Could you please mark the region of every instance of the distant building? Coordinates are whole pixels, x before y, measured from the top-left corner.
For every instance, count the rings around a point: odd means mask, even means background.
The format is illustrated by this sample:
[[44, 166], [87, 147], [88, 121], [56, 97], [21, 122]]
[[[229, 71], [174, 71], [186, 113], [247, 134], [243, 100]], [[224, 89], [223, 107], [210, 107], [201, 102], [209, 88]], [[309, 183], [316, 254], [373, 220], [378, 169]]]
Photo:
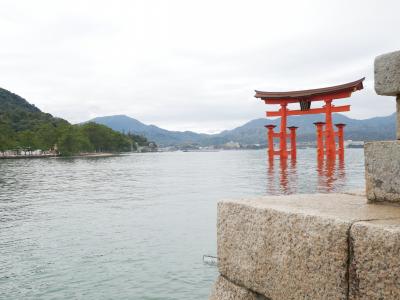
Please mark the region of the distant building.
[[240, 149], [241, 147], [240, 143], [231, 141], [226, 143], [222, 146], [222, 148], [227, 150]]
[[360, 141], [346, 140], [345, 143], [344, 142], [346, 148], [363, 148], [364, 146], [364, 141]]

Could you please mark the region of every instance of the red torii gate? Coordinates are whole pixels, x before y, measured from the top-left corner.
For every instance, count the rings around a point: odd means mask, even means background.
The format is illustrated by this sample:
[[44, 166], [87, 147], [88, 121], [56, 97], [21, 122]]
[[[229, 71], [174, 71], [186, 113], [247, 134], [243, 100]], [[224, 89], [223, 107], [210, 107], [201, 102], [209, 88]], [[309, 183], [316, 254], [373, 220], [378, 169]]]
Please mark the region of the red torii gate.
[[[292, 159], [296, 157], [296, 127], [289, 127], [290, 133], [288, 134], [286, 129], [287, 123], [287, 116], [295, 115], [318, 114], [325, 113], [325, 123], [320, 122], [316, 123], [317, 131], [318, 156], [323, 156], [326, 152], [327, 157], [334, 158], [337, 153], [343, 155], [343, 130], [344, 124], [335, 124], [338, 128], [338, 132], [334, 131], [332, 119], [332, 113], [350, 111], [350, 105], [335, 106], [332, 104], [333, 100], [350, 97], [353, 92], [363, 89], [363, 82], [365, 78], [362, 78], [356, 81], [336, 86], [315, 89], [284, 92], [272, 92], [256, 91], [255, 97], [261, 99], [267, 104], [277, 104], [282, 107], [277, 111], [266, 111], [267, 117], [281, 117], [280, 132], [274, 133], [274, 125], [265, 125], [268, 129], [269, 157], [273, 157], [273, 155], [280, 155], [281, 158], [287, 158], [290, 152]], [[273, 149], [273, 137], [280, 138], [280, 148], [278, 152]], [[324, 101], [325, 105], [320, 108], [311, 108], [311, 102]], [[299, 103], [301, 110], [290, 110], [286, 107], [291, 103]], [[339, 151], [336, 151], [335, 135], [339, 137]], [[287, 150], [287, 138], [291, 138], [291, 150]], [[325, 152], [323, 147], [323, 138], [325, 138]]]

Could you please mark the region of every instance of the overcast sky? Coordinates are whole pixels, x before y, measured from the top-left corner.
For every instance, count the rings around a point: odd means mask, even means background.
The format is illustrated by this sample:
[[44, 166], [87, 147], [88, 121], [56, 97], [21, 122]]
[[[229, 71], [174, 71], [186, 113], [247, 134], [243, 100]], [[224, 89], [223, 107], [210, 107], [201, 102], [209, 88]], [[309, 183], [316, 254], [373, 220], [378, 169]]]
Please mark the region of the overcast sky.
[[272, 91], [314, 88], [345, 83], [366, 76], [365, 89], [353, 94], [353, 98], [340, 100], [335, 103], [352, 104], [352, 110], [348, 115], [359, 119], [390, 114], [395, 110], [395, 99], [375, 95], [373, 88], [373, 60], [376, 55], [400, 49], [400, 0], [360, 1], [345, 0], [287, 1], [220, 1], [216, 0], [112, 1], [39, 1], [0, 0], [0, 86], [20, 95], [44, 111], [74, 123], [105, 115], [124, 114], [167, 129], [215, 132], [236, 127], [250, 120], [265, 116], [266, 105], [254, 97], [254, 89]]

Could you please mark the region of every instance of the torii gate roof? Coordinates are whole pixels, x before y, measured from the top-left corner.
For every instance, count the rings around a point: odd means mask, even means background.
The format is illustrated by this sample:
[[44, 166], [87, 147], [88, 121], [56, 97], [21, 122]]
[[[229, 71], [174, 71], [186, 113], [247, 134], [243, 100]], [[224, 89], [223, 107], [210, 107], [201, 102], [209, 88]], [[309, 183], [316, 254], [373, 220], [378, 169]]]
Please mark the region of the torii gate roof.
[[255, 97], [265, 101], [265, 103], [270, 104], [276, 104], [276, 100], [283, 101], [291, 103], [299, 102], [305, 100], [310, 101], [314, 101], [323, 100], [328, 98], [332, 99], [345, 98], [350, 97], [351, 93], [359, 90], [363, 89], [363, 83], [365, 77], [356, 81], [347, 83], [340, 85], [334, 86], [315, 89], [281, 92], [274, 92], [256, 91]]

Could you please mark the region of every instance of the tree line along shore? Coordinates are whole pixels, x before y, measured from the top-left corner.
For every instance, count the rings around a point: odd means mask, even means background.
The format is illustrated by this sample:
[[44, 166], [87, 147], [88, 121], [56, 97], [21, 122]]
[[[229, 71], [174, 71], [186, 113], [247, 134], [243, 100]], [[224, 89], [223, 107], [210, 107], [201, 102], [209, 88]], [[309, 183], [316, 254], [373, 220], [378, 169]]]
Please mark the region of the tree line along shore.
[[31, 155], [39, 150], [40, 155], [56, 155], [67, 156], [78, 155], [82, 153], [110, 153], [136, 151], [142, 148], [155, 149], [156, 145], [142, 136], [130, 133], [125, 134], [113, 130], [106, 126], [94, 123], [89, 123], [73, 125], [64, 119], [56, 118], [49, 114], [43, 112], [35, 106], [29, 103], [24, 99], [6, 90], [0, 88], [0, 156], [26, 154]]

